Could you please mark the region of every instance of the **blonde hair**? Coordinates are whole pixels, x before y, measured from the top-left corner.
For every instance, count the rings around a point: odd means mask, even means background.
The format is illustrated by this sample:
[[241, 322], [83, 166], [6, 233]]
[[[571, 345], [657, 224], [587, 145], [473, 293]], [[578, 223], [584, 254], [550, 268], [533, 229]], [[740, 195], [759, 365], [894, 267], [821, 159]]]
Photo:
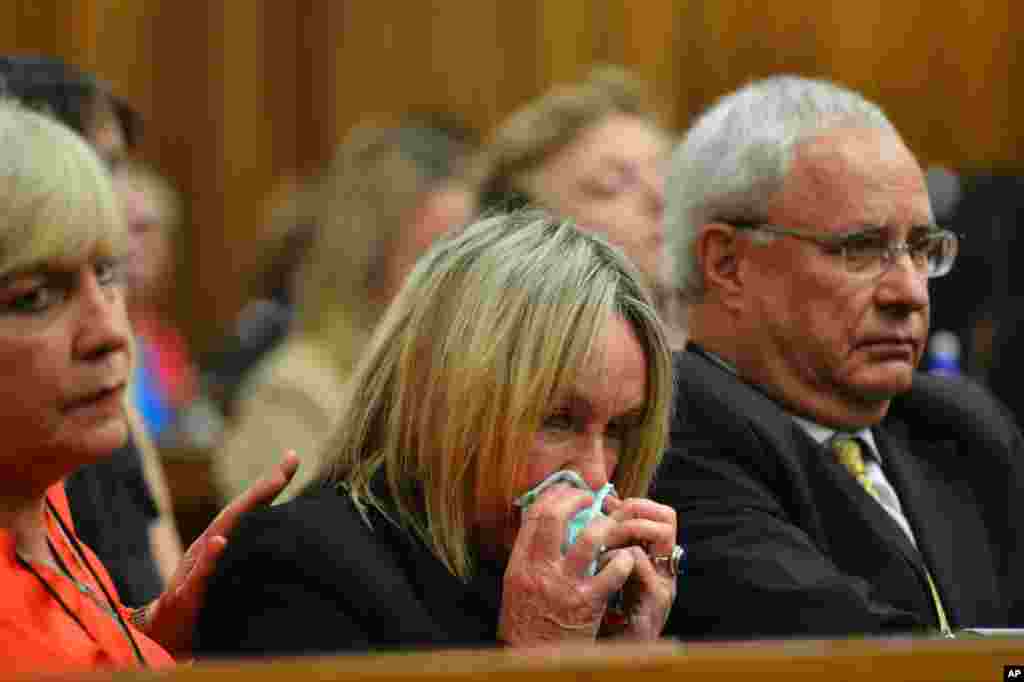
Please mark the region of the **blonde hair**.
[[26, 269], [48, 261], [78, 257], [93, 249], [100, 256], [116, 257], [124, 254], [127, 246], [122, 210], [112, 188], [108, 170], [85, 140], [64, 125], [43, 115], [29, 110], [10, 100], [0, 100], [0, 275]]
[[311, 187], [302, 191], [296, 215], [303, 216], [317, 226], [315, 236], [299, 273], [298, 294], [301, 303], [297, 320], [298, 330], [309, 338], [318, 339], [342, 376], [348, 372], [383, 310], [387, 261], [418, 203], [433, 184], [445, 180], [420, 159], [424, 148], [441, 145], [426, 128], [397, 124], [385, 126], [367, 123], [354, 128], [340, 145], [325, 174]]
[[476, 164], [475, 175], [482, 195], [481, 204], [486, 208], [500, 207], [516, 195], [526, 191], [522, 184], [525, 177], [542, 166], [549, 159], [572, 143], [582, 132], [613, 114], [625, 114], [645, 120], [654, 128], [662, 129], [658, 108], [642, 83], [621, 66], [601, 66], [593, 69], [581, 83], [559, 84], [514, 112], [497, 128], [489, 145]]
[[[512, 483], [525, 463], [521, 459], [551, 405], [571, 389], [612, 316], [620, 316], [631, 325], [644, 351], [648, 375], [644, 418], [628, 440], [613, 480], [623, 496], [645, 495], [666, 443], [671, 392], [671, 360], [663, 331], [637, 272], [619, 251], [601, 239], [539, 210], [485, 218], [437, 245], [420, 261], [380, 324], [367, 351], [349, 383], [346, 404], [333, 436], [327, 441], [320, 475], [325, 483], [343, 485], [364, 515], [370, 506], [419, 537], [453, 574], [467, 580], [473, 569], [471, 518], [476, 518], [485, 501], [513, 499]], [[376, 496], [385, 492], [390, 504]]]

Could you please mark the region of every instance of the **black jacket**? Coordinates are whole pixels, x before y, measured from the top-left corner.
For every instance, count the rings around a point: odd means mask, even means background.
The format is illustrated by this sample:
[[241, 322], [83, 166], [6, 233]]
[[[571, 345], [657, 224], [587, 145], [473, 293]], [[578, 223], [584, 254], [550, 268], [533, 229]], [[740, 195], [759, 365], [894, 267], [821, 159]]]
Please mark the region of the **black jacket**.
[[670, 449], [656, 478], [654, 498], [677, 509], [681, 539], [689, 550], [688, 575], [684, 578], [665, 634], [686, 638], [812, 636], [909, 631], [935, 627], [936, 619], [924, 569], [927, 562], [952, 626], [1024, 626], [1024, 444], [1016, 426], [989, 394], [970, 382], [917, 374], [911, 391], [893, 401], [886, 419], [873, 430], [888, 480], [894, 485], [918, 543], [919, 552], [876, 501], [774, 402], [692, 348], [675, 356], [677, 391]]
[[495, 644], [503, 572], [500, 567], [483, 563], [470, 583], [459, 581], [418, 539], [371, 511], [372, 528], [365, 523], [344, 491], [320, 488], [309, 491], [290, 502], [251, 513], [242, 520], [228, 544], [210, 584], [195, 636], [196, 656], [278, 655], [388, 649], [435, 648], [491, 645]]
[[65, 479], [65, 487], [76, 531], [80, 539], [92, 549], [102, 561], [115, 583], [122, 603], [131, 606], [142, 606], [157, 598], [163, 590], [163, 581], [158, 570], [151, 543], [150, 529], [160, 516], [143, 471], [142, 454], [130, 436], [127, 443], [107, 458], [82, 467]]

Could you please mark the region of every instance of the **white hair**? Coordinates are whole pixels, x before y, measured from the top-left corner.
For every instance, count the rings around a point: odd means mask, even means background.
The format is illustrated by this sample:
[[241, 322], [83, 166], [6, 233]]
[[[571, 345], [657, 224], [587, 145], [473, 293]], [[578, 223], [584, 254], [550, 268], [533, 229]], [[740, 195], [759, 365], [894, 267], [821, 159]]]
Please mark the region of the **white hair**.
[[898, 132], [878, 106], [854, 92], [829, 82], [794, 76], [776, 76], [749, 84], [717, 101], [688, 131], [673, 154], [667, 182], [665, 224], [674, 281], [687, 301], [696, 302], [704, 295], [704, 284], [694, 248], [699, 227], [713, 220], [754, 220], [762, 215], [769, 199], [781, 186], [798, 145], [828, 129], [847, 124]]
[[123, 210], [113, 190], [109, 172], [89, 144], [73, 130], [56, 120], [25, 108], [12, 99], [0, 99], [0, 275], [35, 266], [57, 259], [77, 256], [91, 249], [105, 255], [122, 255], [127, 247]]

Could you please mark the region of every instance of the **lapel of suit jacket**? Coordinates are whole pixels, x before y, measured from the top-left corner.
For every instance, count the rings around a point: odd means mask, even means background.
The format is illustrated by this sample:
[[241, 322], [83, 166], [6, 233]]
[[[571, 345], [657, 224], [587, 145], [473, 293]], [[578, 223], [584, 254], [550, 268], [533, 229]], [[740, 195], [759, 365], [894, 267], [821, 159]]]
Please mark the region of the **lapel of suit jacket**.
[[923, 566], [920, 555], [904, 532], [878, 502], [874, 500], [824, 446], [818, 444], [771, 398], [720, 365], [695, 343], [687, 346], [688, 354], [701, 360], [687, 360], [684, 356], [677, 359], [685, 364], [681, 371], [697, 371], [704, 374], [714, 373], [703, 381], [712, 392], [722, 392], [721, 400], [732, 405], [747, 418], [760, 438], [770, 441], [772, 450], [778, 454], [786, 470], [784, 475], [792, 479], [792, 485], [805, 492], [807, 500], [816, 500], [813, 504], [801, 504], [801, 500], [779, 500], [783, 505], [802, 505], [793, 509], [793, 513], [816, 527], [816, 541], [821, 543], [825, 552], [830, 553], [828, 534], [822, 523], [819, 511], [835, 502], [830, 496], [837, 491], [842, 497], [842, 505], [851, 511], [867, 525], [871, 535], [882, 540], [886, 546], [913, 566], [915, 571], [923, 576]]
[[[785, 468], [792, 474], [805, 471], [798, 454], [803, 443], [810, 440], [772, 398], [762, 392], [755, 386], [744, 381], [732, 371], [721, 364], [695, 343], [689, 342], [685, 352], [675, 354], [675, 374], [682, 379], [692, 372], [713, 400], [729, 406], [730, 411], [742, 416], [753, 430], [755, 436], [769, 443], [772, 449], [782, 460]], [[705, 415], [693, 415], [696, 421]], [[714, 418], [718, 415], [708, 414], [708, 418]], [[802, 480], [798, 483], [806, 486], [806, 481]]]
[[[873, 536], [880, 539], [889, 547], [893, 549], [920, 572], [923, 568], [920, 555], [904, 531], [878, 501], [869, 494], [832, 453], [827, 445], [818, 445], [814, 455], [815, 460], [810, 467], [819, 469], [819, 474], [827, 478], [829, 488], [839, 490], [843, 497], [843, 503], [859, 517], [868, 527]], [[815, 486], [818, 491], [822, 490], [823, 486]]]
[[[967, 523], [976, 516], [977, 502], [967, 486], [954, 487], [936, 464], [956, 456], [956, 442], [949, 439], [927, 440], [909, 439], [905, 423], [889, 419], [884, 427], [874, 430], [888, 477], [897, 491], [905, 514], [914, 532], [920, 552], [936, 585], [951, 625], [961, 624], [958, 599], [953, 597], [959, 593], [958, 579], [968, 579], [967, 575], [955, 575], [955, 567], [960, 563], [955, 547], [957, 532], [959, 523]], [[978, 524], [971, 532], [985, 534], [984, 524]]]

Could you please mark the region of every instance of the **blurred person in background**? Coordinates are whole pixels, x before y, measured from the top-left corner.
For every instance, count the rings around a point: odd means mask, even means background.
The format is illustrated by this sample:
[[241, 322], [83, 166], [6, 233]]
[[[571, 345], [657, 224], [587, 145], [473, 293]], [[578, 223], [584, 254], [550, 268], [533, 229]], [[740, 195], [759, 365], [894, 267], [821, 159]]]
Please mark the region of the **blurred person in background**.
[[[957, 335], [961, 348], [961, 371], [980, 380], [995, 376], [994, 353], [995, 337], [1007, 334], [1003, 324], [1018, 316], [1019, 302], [1024, 295], [1023, 279], [1018, 276], [1016, 253], [1020, 253], [1024, 239], [1018, 227], [1024, 217], [1024, 178], [1004, 173], [976, 173], [960, 177], [957, 200], [943, 223], [963, 236], [956, 269], [933, 288], [936, 301], [932, 317], [934, 330], [947, 330]], [[1001, 380], [1015, 375], [1002, 373]]]
[[[286, 338], [294, 320], [299, 272], [318, 231], [318, 184], [286, 176], [278, 184], [267, 199], [269, 223], [248, 288], [249, 298], [237, 317], [231, 335], [217, 348], [199, 359], [204, 393], [214, 398], [224, 416], [231, 419], [237, 416], [239, 390], [250, 371]], [[407, 115], [404, 120], [405, 127], [422, 132], [417, 158], [428, 176], [442, 179], [462, 174], [464, 162], [479, 146], [478, 134], [456, 117], [439, 111]], [[448, 188], [455, 191], [439, 194], [458, 204], [463, 200], [465, 184], [451, 183]]]
[[198, 380], [184, 336], [168, 315], [169, 298], [173, 288], [174, 245], [183, 220], [181, 198], [169, 181], [152, 167], [136, 160], [124, 160], [113, 172], [114, 187], [124, 207], [130, 246], [124, 267], [126, 303], [136, 342], [136, 362], [131, 397], [151, 436], [160, 445], [177, 443], [180, 439], [180, 415], [198, 396]]
[[620, 67], [596, 67], [582, 82], [556, 86], [538, 98], [527, 103], [499, 125], [483, 153], [480, 168], [481, 205], [484, 211], [512, 208], [526, 204], [537, 204], [574, 220], [584, 229], [593, 229], [624, 250], [642, 272], [669, 330], [673, 347], [683, 345], [685, 314], [669, 281], [662, 223], [664, 204], [664, 167], [673, 140], [660, 122], [657, 111], [642, 83]]
[[[676, 549], [676, 517], [670, 509], [644, 498], [666, 443], [672, 384], [670, 355], [664, 332], [635, 268], [605, 240], [540, 210], [488, 217], [439, 242], [421, 259], [381, 321], [347, 385], [339, 419], [323, 453], [318, 480], [294, 500], [244, 517], [209, 587], [196, 634], [197, 656], [286, 655], [349, 651], [507, 645], [517, 647], [593, 641], [600, 636], [646, 641], [658, 638], [675, 595], [681, 549]], [[621, 591], [615, 610], [608, 604]]]
[[[1024, 177], [1000, 175], [972, 179], [964, 198], [961, 224], [975, 228], [970, 233], [985, 228], [996, 235], [986, 261], [995, 280], [991, 298], [981, 310], [975, 313], [971, 347], [980, 360], [991, 389], [1009, 408], [1020, 425], [1024, 425], [1024, 392], [1020, 378], [1024, 369], [1024, 279], [1017, 268], [1024, 250]], [[987, 340], [988, 355], [982, 354]]]
[[[132, 426], [126, 443], [108, 458], [74, 471], [65, 484], [79, 535], [104, 561], [125, 604], [138, 605], [152, 601], [161, 591], [181, 558], [182, 548], [174, 520], [171, 501], [159, 458], [136, 410], [130, 409], [128, 415]], [[116, 171], [141, 134], [141, 122], [138, 114], [92, 75], [46, 56], [11, 55], [0, 57], [0, 82], [5, 92], [31, 108], [51, 116], [73, 129], [90, 143], [110, 171]]]
[[[295, 214], [312, 217], [317, 231], [298, 276], [295, 321], [286, 340], [266, 357], [240, 388], [238, 405], [223, 446], [214, 454], [213, 469], [225, 500], [250, 484], [283, 447], [312, 455], [316, 452], [342, 405], [342, 387], [364, 349], [375, 324], [419, 256], [441, 234], [470, 220], [476, 209], [475, 196], [463, 176], [467, 147], [443, 129], [417, 119], [387, 126], [365, 124], [354, 128], [340, 145], [327, 171], [300, 199], [312, 203]], [[293, 496], [313, 472], [305, 467], [285, 494]]]
[[209, 352], [198, 358], [201, 383], [205, 391], [215, 402], [224, 418], [229, 421], [237, 416], [239, 391], [250, 371], [286, 338], [295, 318], [295, 290], [300, 269], [317, 234], [315, 210], [315, 181], [302, 181], [289, 174], [280, 180], [266, 199], [267, 226], [261, 238], [252, 271], [247, 280], [246, 301], [233, 322], [231, 332]]

